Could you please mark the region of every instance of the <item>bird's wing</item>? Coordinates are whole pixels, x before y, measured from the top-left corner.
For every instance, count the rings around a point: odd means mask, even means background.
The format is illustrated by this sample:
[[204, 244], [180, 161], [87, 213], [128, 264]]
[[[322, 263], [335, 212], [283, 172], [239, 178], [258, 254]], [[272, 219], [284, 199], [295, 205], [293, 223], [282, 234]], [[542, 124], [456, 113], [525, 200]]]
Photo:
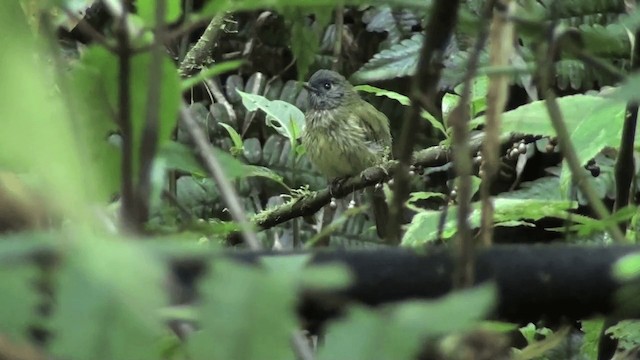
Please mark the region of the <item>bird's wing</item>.
[[372, 105], [364, 100], [360, 100], [357, 106], [352, 107], [353, 111], [351, 115], [359, 124], [364, 131], [365, 141], [373, 142], [383, 147], [391, 147], [391, 137], [388, 118], [383, 113], [379, 111]]

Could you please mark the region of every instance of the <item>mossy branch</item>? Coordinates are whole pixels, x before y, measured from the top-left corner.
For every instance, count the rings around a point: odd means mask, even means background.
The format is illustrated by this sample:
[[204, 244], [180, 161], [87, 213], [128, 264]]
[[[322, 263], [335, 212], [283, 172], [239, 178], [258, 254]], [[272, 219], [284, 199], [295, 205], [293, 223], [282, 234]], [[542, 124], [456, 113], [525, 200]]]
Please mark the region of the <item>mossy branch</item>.
[[[267, 229], [297, 217], [312, 215], [330, 202], [332, 197], [328, 188], [292, 200], [284, 204], [257, 214], [252, 219], [253, 224], [260, 229]], [[366, 169], [359, 175], [351, 177], [332, 190], [333, 198], [342, 198], [354, 192], [387, 180], [392, 177], [399, 165], [398, 161], [392, 160], [379, 165]], [[412, 164], [416, 167], [425, 168], [443, 166], [451, 161], [453, 152], [452, 147], [435, 146], [417, 152], [413, 154]], [[522, 140], [529, 142], [540, 138], [535, 136], [518, 134], [514, 134], [501, 137], [501, 144], [505, 147]], [[477, 137], [470, 144], [471, 153], [475, 154], [481, 147], [483, 137]]]

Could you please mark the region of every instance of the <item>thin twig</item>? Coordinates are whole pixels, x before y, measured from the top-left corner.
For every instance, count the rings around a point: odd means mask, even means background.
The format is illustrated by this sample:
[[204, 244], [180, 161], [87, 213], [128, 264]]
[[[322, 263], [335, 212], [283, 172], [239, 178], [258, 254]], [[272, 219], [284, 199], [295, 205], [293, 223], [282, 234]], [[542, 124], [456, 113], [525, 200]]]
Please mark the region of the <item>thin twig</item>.
[[156, 28], [149, 67], [149, 82], [146, 106], [146, 117], [141, 140], [139, 177], [137, 189], [136, 204], [137, 220], [142, 224], [148, 220], [151, 189], [151, 172], [158, 145], [158, 121], [161, 98], [162, 76], [162, 65], [164, 58], [163, 44], [164, 36], [164, 21], [166, 9], [166, 0], [157, 0], [155, 18]]
[[[549, 52], [539, 56], [539, 77], [540, 85], [544, 94], [545, 102], [552, 124], [556, 132], [561, 153], [567, 162], [573, 178], [576, 184], [587, 199], [591, 208], [599, 219], [606, 219], [610, 216], [609, 212], [590, 183], [580, 163], [570, 139], [570, 135], [563, 119], [561, 110], [557, 102], [555, 93], [550, 86], [550, 81], [554, 76], [554, 71], [553, 60], [558, 51], [561, 34], [556, 33], [557, 28], [550, 29]], [[604, 224], [607, 231], [616, 243], [626, 243], [626, 240], [618, 225], [606, 220]]]
[[[499, 139], [501, 115], [505, 108], [508, 97], [509, 76], [504, 74], [490, 75], [487, 96], [486, 120], [484, 129], [485, 135], [485, 141], [483, 145], [481, 171], [482, 185], [480, 190], [482, 207], [481, 218], [481, 243], [486, 246], [490, 245], [493, 239], [494, 211], [491, 195], [491, 188], [499, 167]], [[500, 7], [496, 6], [494, 11], [490, 33], [490, 49], [489, 53], [491, 66], [499, 67], [508, 65], [514, 49], [514, 24], [508, 20], [508, 14], [514, 10], [513, 0], [503, 0]]]
[[208, 140], [204, 132], [193, 118], [186, 104], [183, 103], [180, 108], [180, 117], [200, 153], [200, 155], [206, 168], [219, 188], [222, 198], [226, 204], [233, 219], [238, 223], [243, 239], [250, 249], [255, 250], [261, 249], [261, 246], [245, 215], [238, 196], [230, 181], [226, 178], [222, 167], [214, 155], [214, 149]]
[[[629, 102], [626, 107], [623, 127], [620, 145], [615, 165], [616, 197], [614, 205], [614, 211], [617, 211], [629, 205], [630, 201], [630, 192], [635, 172], [634, 151], [634, 146], [637, 123], [638, 111], [638, 102]], [[620, 228], [623, 233], [626, 232], [627, 225], [627, 221], [620, 222]]]
[[127, 11], [124, 9], [120, 15], [116, 31], [116, 36], [118, 44], [118, 61], [119, 67], [118, 90], [118, 121], [121, 133], [122, 140], [121, 185], [121, 220], [124, 227], [125, 231], [137, 232], [141, 230], [137, 226], [135, 219], [135, 192], [133, 174], [133, 144], [131, 120], [130, 88], [131, 72], [131, 58], [129, 37], [129, 33], [127, 29]]
[[435, 104], [438, 88], [437, 88], [441, 73], [443, 58], [456, 24], [459, 4], [459, 0], [438, 0], [432, 7], [429, 21], [425, 31], [425, 41], [422, 47], [416, 74], [412, 77], [412, 88], [411, 92], [412, 106], [405, 119], [397, 144], [397, 152], [400, 168], [395, 174], [394, 181], [394, 195], [390, 209], [389, 224], [387, 228], [386, 241], [391, 244], [398, 244], [401, 239], [401, 226], [403, 215], [403, 206], [409, 194], [409, 167], [414, 144], [417, 125], [421, 122], [420, 114], [423, 108], [433, 114], [439, 113]]
[[335, 24], [334, 22], [335, 38], [333, 52], [333, 58], [332, 71], [340, 72], [341, 68], [342, 46], [343, 35], [344, 27], [344, 5], [340, 5], [336, 7], [335, 14]]
[[471, 186], [472, 162], [468, 143], [469, 135], [468, 122], [470, 118], [469, 109], [471, 97], [472, 82], [478, 70], [480, 55], [488, 36], [489, 30], [489, 20], [493, 11], [495, 0], [490, 0], [485, 3], [478, 36], [467, 65], [467, 71], [464, 78], [462, 92], [458, 106], [453, 110], [449, 118], [453, 133], [454, 153], [454, 166], [458, 179], [457, 198], [458, 202], [456, 246], [456, 262], [454, 274], [454, 283], [456, 287], [464, 287], [473, 283], [473, 267], [475, 260], [475, 244], [468, 221], [468, 216], [471, 210]]

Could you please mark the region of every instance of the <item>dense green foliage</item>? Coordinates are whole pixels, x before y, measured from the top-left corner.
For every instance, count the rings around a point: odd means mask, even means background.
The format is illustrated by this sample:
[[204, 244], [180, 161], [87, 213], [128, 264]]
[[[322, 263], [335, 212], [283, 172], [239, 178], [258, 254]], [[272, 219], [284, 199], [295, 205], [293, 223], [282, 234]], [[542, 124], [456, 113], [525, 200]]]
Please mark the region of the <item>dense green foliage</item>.
[[[299, 140], [305, 126], [306, 94], [299, 84], [315, 69], [334, 67], [349, 77], [363, 97], [387, 114], [396, 139], [415, 97], [409, 84], [418, 67], [421, 49], [430, 35], [423, 32], [434, 1], [395, 0], [374, 2], [323, 0], [166, 1], [164, 16], [159, 20], [155, 0], [136, 0], [127, 22], [129, 48], [119, 49], [121, 0], [37, 1], [25, 0], [0, 3], [0, 31], [11, 36], [0, 36], [0, 119], [0, 301], [0, 344], [10, 344], [16, 356], [0, 345], [0, 359], [35, 359], [50, 356], [65, 359], [294, 359], [310, 347], [318, 359], [411, 359], [431, 347], [445, 358], [462, 358], [464, 334], [487, 330], [495, 340], [519, 327], [485, 321], [499, 299], [493, 283], [458, 291], [435, 301], [409, 300], [374, 308], [351, 304], [342, 318], [327, 325], [322, 345], [309, 347], [296, 315], [298, 295], [308, 289], [343, 289], [355, 280], [340, 265], [306, 266], [304, 255], [264, 260], [256, 267], [219, 257], [225, 247], [239, 244], [229, 239], [243, 227], [227, 197], [237, 200], [262, 248], [291, 250], [311, 246], [329, 234], [333, 245], [349, 247], [385, 246], [376, 236], [358, 193], [355, 208], [341, 203], [320, 222], [299, 217], [264, 230], [253, 226], [283, 205], [306, 200], [328, 184], [309, 164]], [[513, 228], [526, 235], [527, 229], [540, 228], [558, 241], [610, 244], [605, 225], [628, 220], [627, 239], [638, 240], [638, 208], [633, 202], [605, 219], [593, 219], [573, 174], [559, 156], [555, 131], [544, 101], [530, 95], [538, 92], [534, 78], [540, 53], [546, 51], [547, 20], [556, 19], [560, 27], [576, 29], [575, 50], [558, 53], [552, 87], [559, 94], [558, 103], [581, 166], [598, 165], [598, 175], [586, 178], [601, 199], [615, 200], [615, 161], [623, 135], [626, 105], [638, 100], [640, 79], [634, 68], [633, 34], [640, 28], [640, 11], [628, 13], [623, 0], [551, 1], [520, 0], [514, 16], [519, 41], [509, 69], [491, 68], [487, 49], [481, 50], [478, 76], [471, 81], [470, 130], [484, 128], [490, 76], [498, 71], [510, 75], [512, 100], [502, 116], [501, 136], [522, 133], [534, 140], [509, 145], [501, 160], [504, 169], [494, 191], [495, 229]], [[421, 249], [436, 242], [446, 247], [457, 234], [456, 180], [447, 164], [414, 171], [401, 246]], [[458, 23], [446, 54], [438, 88], [448, 93], [437, 101], [443, 116], [422, 111], [415, 147], [417, 151], [437, 145], [444, 153], [452, 147], [451, 111], [461, 102], [462, 85], [481, 21], [483, 0], [461, 1]], [[526, 344], [520, 348], [502, 346], [513, 359], [561, 359], [568, 347], [574, 359], [595, 359], [602, 320], [583, 319], [582, 331], [545, 328], [543, 323], [518, 328]], [[196, 295], [184, 300], [168, 263], [180, 258], [196, 258], [208, 264], [208, 271], [196, 285]], [[181, 78], [178, 69], [212, 17], [223, 19], [212, 45], [193, 76]], [[149, 208], [139, 230], [125, 228], [123, 193], [128, 179]], [[606, 330], [626, 352], [640, 347], [638, 321], [623, 321]], [[630, 255], [611, 271], [622, 281], [637, 281], [640, 257]], [[197, 145], [192, 127], [180, 120], [184, 110], [193, 118], [212, 149]], [[469, 221], [473, 229], [480, 227], [481, 209], [477, 194], [473, 199]], [[631, 307], [638, 288], [630, 285], [620, 301]], [[577, 53], [596, 57], [604, 66], [588, 66]], [[87, 35], [74, 15], [81, 11], [84, 24], [100, 34]], [[145, 154], [149, 128], [155, 141], [151, 158]], [[229, 181], [236, 194], [230, 194], [212, 172]], [[169, 323], [191, 328], [186, 335], [169, 327]], [[473, 176], [473, 194], [482, 186], [480, 177]], [[220, 165], [215, 172], [206, 160], [208, 155]], [[570, 348], [576, 333], [581, 346]], [[639, 189], [635, 169], [632, 190]], [[123, 85], [130, 93], [123, 104]], [[83, 12], [100, 8], [99, 15]], [[394, 187], [383, 185], [389, 196]], [[151, 52], [160, 41], [160, 52]]]

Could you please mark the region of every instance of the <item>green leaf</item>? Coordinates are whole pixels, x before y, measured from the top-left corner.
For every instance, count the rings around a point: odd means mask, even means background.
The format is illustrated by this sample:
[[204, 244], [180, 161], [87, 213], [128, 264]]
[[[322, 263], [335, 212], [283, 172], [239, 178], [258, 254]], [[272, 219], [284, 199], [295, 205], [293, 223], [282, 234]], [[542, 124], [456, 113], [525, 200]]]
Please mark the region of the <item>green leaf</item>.
[[345, 359], [358, 360], [381, 359], [406, 359], [415, 358], [426, 339], [468, 329], [477, 324], [491, 309], [495, 301], [495, 285], [485, 285], [471, 289], [457, 292], [434, 301], [407, 301], [400, 304], [387, 306], [381, 311], [376, 311], [360, 306], [354, 306], [349, 311], [347, 317], [331, 325], [328, 330], [326, 345], [320, 349], [318, 359]]
[[0, 89], [0, 116], [3, 120], [0, 135], [0, 168], [21, 172], [29, 172], [42, 180], [44, 193], [65, 210], [65, 216], [74, 216], [83, 217], [87, 215], [83, 205], [88, 197], [95, 192], [102, 192], [103, 179], [97, 176], [84, 165], [90, 162], [85, 158], [87, 146], [83, 143], [84, 139], [72, 121], [83, 119], [87, 114], [67, 108], [63, 95], [53, 81], [52, 74], [56, 73], [47, 62], [51, 55], [40, 47], [46, 43], [37, 39], [27, 25], [24, 13], [18, 1], [4, 2], [0, 14], [0, 32], [12, 35], [0, 37], [0, 47], [6, 52], [1, 61], [0, 76], [3, 85]]
[[607, 329], [605, 333], [609, 335], [613, 338], [619, 340], [618, 347], [623, 350], [629, 350], [633, 348], [637, 348], [640, 344], [640, 321], [636, 320], [624, 320], [619, 322], [615, 325]]
[[165, 166], [169, 169], [181, 171], [193, 174], [194, 175], [202, 177], [206, 175], [206, 172], [196, 158], [192, 149], [180, 143], [174, 141], [170, 141], [163, 144], [160, 148], [157, 155], [158, 159], [165, 162]]
[[243, 141], [240, 135], [233, 127], [228, 124], [221, 122], [217, 123], [224, 128], [228, 133], [234, 145], [233, 144], [233, 149], [238, 152], [242, 150], [244, 147]]
[[68, 250], [59, 270], [57, 279], [55, 312], [52, 318], [52, 329], [56, 336], [52, 338], [51, 349], [56, 356], [73, 359], [124, 359], [153, 360], [159, 358], [161, 338], [164, 332], [159, 310], [167, 304], [164, 286], [167, 276], [164, 272], [164, 267], [160, 260], [144, 252], [138, 243], [116, 239], [83, 239], [66, 245]]
[[267, 115], [267, 124], [275, 129], [282, 135], [289, 139], [292, 144], [295, 144], [297, 140], [301, 135], [305, 125], [305, 116], [298, 108], [291, 104], [281, 100], [269, 100], [262, 96], [243, 92], [239, 90], [235, 90], [241, 95], [244, 106], [250, 111], [254, 111], [258, 109], [264, 111]]
[[206, 79], [212, 78], [219, 75], [238, 68], [244, 63], [240, 60], [233, 60], [231, 61], [227, 61], [215, 64], [205, 69], [204, 69], [192, 76], [182, 80], [181, 85], [181, 90], [185, 91], [195, 86]]
[[435, 117], [425, 110], [422, 110], [420, 114], [421, 117], [429, 122], [432, 126], [438, 130], [443, 134], [445, 138], [449, 138], [449, 135], [446, 130], [443, 124], [435, 118]]
[[23, 236], [12, 239], [0, 239], [0, 278], [0, 325], [0, 337], [7, 334], [9, 339], [17, 344], [28, 341], [29, 337], [28, 327], [37, 321], [37, 308], [40, 301], [36, 285], [36, 281], [41, 272], [35, 263], [30, 261], [30, 256], [26, 256], [25, 252], [33, 250], [32, 238]]
[[410, 99], [406, 96], [393, 91], [383, 89], [379, 88], [369, 85], [358, 85], [353, 88], [358, 91], [362, 91], [373, 94], [377, 96], [384, 96], [397, 101], [401, 104], [407, 106], [411, 104]]
[[[135, 177], [139, 167], [139, 151], [141, 144], [141, 137], [145, 122], [149, 76], [149, 66], [151, 58], [151, 54], [145, 53], [133, 56], [131, 64], [131, 97], [130, 101], [134, 156], [133, 155], [134, 173]], [[159, 102], [158, 145], [160, 146], [171, 139], [171, 135], [176, 125], [178, 109], [181, 100], [180, 81], [175, 66], [167, 56], [163, 57], [162, 69], [161, 94]], [[119, 69], [116, 56], [99, 46], [93, 46], [88, 48], [84, 55], [83, 64], [92, 69], [96, 75], [96, 93], [103, 97], [102, 101], [107, 100], [112, 109], [119, 109], [118, 96]]]
[[616, 278], [622, 281], [628, 281], [640, 277], [640, 253], [634, 253], [623, 257], [616, 262], [613, 268], [613, 273]]
[[291, 279], [295, 274], [282, 273], [278, 274], [248, 265], [242, 265], [226, 260], [218, 259], [212, 265], [209, 276], [201, 282], [202, 297], [199, 316], [201, 329], [190, 337], [188, 344], [191, 359], [198, 360], [257, 359], [295, 359], [290, 347], [291, 334], [296, 327], [296, 321], [293, 311], [296, 299], [295, 282]]
[[[143, 19], [145, 25], [152, 28], [156, 26], [156, 16], [157, 0], [137, 0], [136, 3], [137, 15]], [[165, 10], [164, 23], [169, 23], [177, 21], [181, 14], [181, 3], [178, 1], [165, 0]]]
[[600, 336], [604, 323], [604, 320], [600, 319], [596, 319], [592, 320], [581, 320], [581, 329], [584, 334], [583, 340], [580, 349], [580, 354], [588, 360], [596, 360], [598, 357], [598, 348]]
[[418, 55], [424, 41], [424, 34], [418, 33], [408, 39], [403, 40], [399, 43], [393, 45], [388, 49], [382, 51], [374, 55], [372, 59], [362, 66], [357, 72], [352, 75], [351, 80], [355, 82], [368, 82], [386, 80], [410, 75], [414, 73], [417, 65]]
[[341, 264], [336, 264], [316, 265], [310, 266], [307, 264], [311, 257], [310, 253], [301, 255], [294, 255], [283, 257], [265, 257], [262, 261], [266, 268], [273, 272], [282, 276], [290, 276], [288, 274], [298, 274], [296, 280], [301, 285], [306, 289], [323, 290], [336, 290], [345, 287], [350, 284], [353, 280], [348, 268]]
[[[495, 213], [494, 218], [496, 225], [504, 224], [512, 227], [511, 221], [525, 219], [534, 221], [546, 217], [554, 217], [565, 219], [570, 215], [565, 211], [577, 205], [567, 201], [554, 201], [530, 199], [511, 199], [497, 198], [494, 202]], [[409, 225], [402, 241], [402, 245], [411, 246], [419, 246], [437, 239], [439, 222], [442, 215], [441, 211], [426, 210], [416, 214]], [[457, 206], [448, 207], [442, 235], [444, 239], [451, 238], [457, 231]], [[479, 227], [481, 211], [479, 203], [473, 203], [471, 212], [469, 216], [469, 223], [474, 228]]]

